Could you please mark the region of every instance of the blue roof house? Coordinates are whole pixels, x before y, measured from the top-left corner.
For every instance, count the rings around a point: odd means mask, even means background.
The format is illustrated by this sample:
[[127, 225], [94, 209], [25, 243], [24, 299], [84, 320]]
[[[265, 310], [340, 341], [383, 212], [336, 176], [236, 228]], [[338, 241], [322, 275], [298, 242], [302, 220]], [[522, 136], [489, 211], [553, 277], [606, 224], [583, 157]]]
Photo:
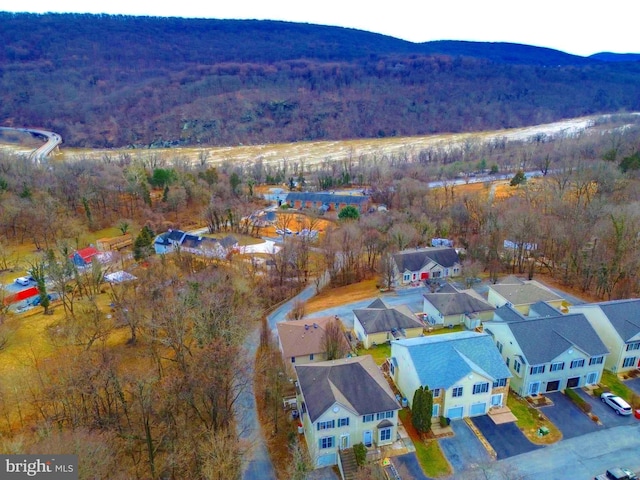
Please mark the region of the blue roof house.
[[433, 393], [433, 417], [444, 416], [453, 419], [487, 414], [491, 408], [500, 408], [505, 406], [509, 388], [509, 382], [512, 375], [506, 366], [491, 336], [471, 331], [429, 336], [400, 340], [391, 342], [390, 375], [403, 396], [412, 404], [415, 391], [421, 386], [427, 386]]

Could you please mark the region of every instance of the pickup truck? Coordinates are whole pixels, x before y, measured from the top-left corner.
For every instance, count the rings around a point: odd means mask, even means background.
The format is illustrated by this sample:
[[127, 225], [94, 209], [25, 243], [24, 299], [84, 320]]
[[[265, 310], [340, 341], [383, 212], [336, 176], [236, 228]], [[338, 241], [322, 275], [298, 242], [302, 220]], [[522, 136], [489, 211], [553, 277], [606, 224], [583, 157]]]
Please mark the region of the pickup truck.
[[638, 478], [635, 473], [625, 468], [613, 468], [608, 470], [603, 474], [601, 474], [595, 477], [594, 480], [637, 480]]

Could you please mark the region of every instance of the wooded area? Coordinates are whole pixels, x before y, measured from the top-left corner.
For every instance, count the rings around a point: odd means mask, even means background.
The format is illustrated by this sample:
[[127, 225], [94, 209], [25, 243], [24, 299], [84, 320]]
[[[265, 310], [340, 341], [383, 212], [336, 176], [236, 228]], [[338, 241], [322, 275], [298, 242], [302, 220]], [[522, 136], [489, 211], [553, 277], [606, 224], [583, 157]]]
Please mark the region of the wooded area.
[[609, 62], [523, 45], [458, 42], [433, 42], [418, 44], [351, 29], [278, 22], [135, 17], [96, 15], [16, 14], [0, 13], [0, 66], [0, 121], [4, 126], [41, 127], [61, 134], [67, 146], [95, 147], [259, 144], [308, 140], [385, 137], [495, 129], [537, 124], [595, 113], [640, 110], [640, 62]]

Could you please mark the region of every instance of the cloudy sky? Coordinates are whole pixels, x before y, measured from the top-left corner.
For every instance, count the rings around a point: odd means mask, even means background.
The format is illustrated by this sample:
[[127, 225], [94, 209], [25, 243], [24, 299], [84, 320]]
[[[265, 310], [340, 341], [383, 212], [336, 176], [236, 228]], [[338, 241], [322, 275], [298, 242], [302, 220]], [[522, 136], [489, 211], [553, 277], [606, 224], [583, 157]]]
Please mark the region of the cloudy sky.
[[603, 51], [622, 53], [640, 53], [640, 37], [637, 33], [635, 6], [635, 0], [609, 0], [606, 4], [572, 0], [538, 0], [531, 2], [508, 0], [410, 0], [367, 1], [339, 0], [304, 1], [296, 0], [125, 0], [114, 0], [95, 2], [84, 0], [32, 0], [24, 3], [12, 1], [11, 5], [3, 6], [6, 0], [0, 0], [0, 10], [5, 11], [102, 13], [116, 14], [228, 19], [267, 19], [349, 27], [383, 34], [415, 42], [438, 40], [503, 41], [553, 48], [569, 53], [586, 56]]

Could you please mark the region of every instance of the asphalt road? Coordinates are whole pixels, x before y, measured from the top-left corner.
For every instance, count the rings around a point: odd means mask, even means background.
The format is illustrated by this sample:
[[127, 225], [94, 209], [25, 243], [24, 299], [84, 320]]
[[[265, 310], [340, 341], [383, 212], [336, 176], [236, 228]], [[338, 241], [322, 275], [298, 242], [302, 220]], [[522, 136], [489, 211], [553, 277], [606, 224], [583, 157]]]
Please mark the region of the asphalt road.
[[497, 459], [500, 460], [532, 451], [543, 447], [531, 443], [520, 430], [515, 423], [505, 423], [497, 426], [487, 415], [477, 417], [473, 417], [472, 421], [495, 450], [497, 455]]

